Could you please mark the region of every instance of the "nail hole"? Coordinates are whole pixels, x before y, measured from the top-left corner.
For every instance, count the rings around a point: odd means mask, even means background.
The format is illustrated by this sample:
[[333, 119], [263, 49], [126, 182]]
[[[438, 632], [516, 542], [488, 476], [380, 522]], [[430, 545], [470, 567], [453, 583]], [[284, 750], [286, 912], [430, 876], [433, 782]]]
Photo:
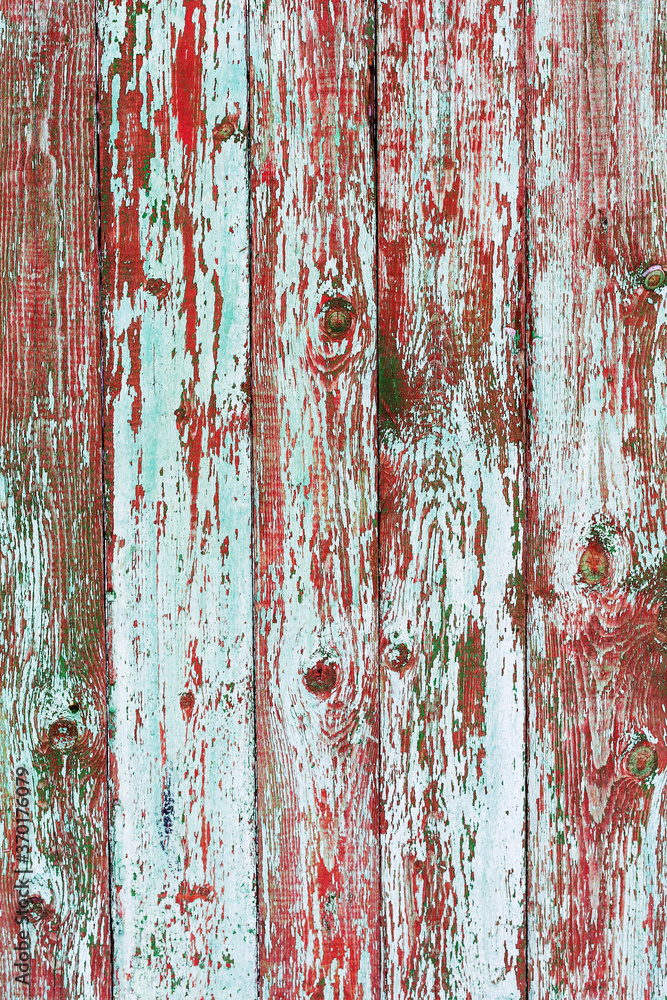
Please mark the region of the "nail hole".
[[48, 739], [50, 744], [55, 750], [62, 751], [71, 750], [76, 743], [78, 738], [78, 731], [76, 723], [69, 719], [60, 719], [50, 725], [48, 732]]
[[386, 660], [388, 668], [395, 672], [402, 673], [408, 667], [410, 658], [410, 651], [408, 645], [403, 642], [389, 649]]
[[595, 539], [590, 541], [580, 560], [578, 573], [581, 579], [587, 584], [592, 586], [601, 582], [607, 577], [609, 570], [609, 558], [605, 549], [601, 543]]
[[332, 691], [337, 682], [337, 672], [335, 664], [327, 660], [322, 659], [307, 670], [304, 676], [304, 683], [306, 687], [311, 693], [327, 695]]
[[324, 318], [324, 329], [331, 337], [338, 338], [344, 336], [349, 330], [352, 324], [353, 308], [350, 302], [344, 299], [335, 299], [329, 301]]
[[74, 714], [78, 713], [80, 709], [80, 706], [78, 702], [73, 702], [69, 707], [69, 711]]
[[656, 770], [658, 762], [658, 755], [656, 749], [648, 744], [642, 743], [634, 748], [628, 756], [626, 766], [629, 773], [634, 777], [643, 778], [651, 776]]

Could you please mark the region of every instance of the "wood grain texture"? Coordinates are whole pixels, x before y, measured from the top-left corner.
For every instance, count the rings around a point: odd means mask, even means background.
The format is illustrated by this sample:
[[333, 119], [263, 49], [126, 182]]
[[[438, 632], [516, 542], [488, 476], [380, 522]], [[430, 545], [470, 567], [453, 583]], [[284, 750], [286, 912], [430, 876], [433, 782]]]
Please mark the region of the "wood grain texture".
[[378, 75], [380, 284], [380, 528], [382, 775], [382, 910], [387, 998], [512, 998], [524, 995], [523, 724], [523, 394], [522, 307], [523, 247], [521, 163], [523, 141], [520, 3], [405, 1], [380, 4]]
[[[80, 0], [22, 4], [3, 2], [0, 11], [0, 146], [2, 150], [0, 216], [0, 633], [2, 637], [0, 776], [3, 845], [0, 881], [0, 981], [3, 997], [70, 997], [104, 1000], [111, 995], [106, 804], [106, 672], [104, 655], [101, 418], [95, 147], [95, 37], [94, 4]], [[27, 914], [30, 943], [30, 986], [17, 980], [18, 912]], [[21, 824], [16, 814], [15, 771], [25, 767], [29, 820], [22, 854], [16, 851]], [[28, 874], [16, 879], [17, 861]], [[18, 882], [26, 908], [19, 910]]]
[[547, 3], [537, 0], [528, 23], [529, 141], [533, 151], [529, 177], [531, 277], [533, 316], [530, 491], [529, 630], [530, 664], [530, 908], [529, 912], [530, 996], [534, 998], [621, 998], [625, 1000], [663, 1000], [667, 992], [665, 923], [667, 842], [665, 789], [667, 757], [666, 564], [667, 306], [662, 289], [644, 289], [641, 275], [647, 266], [667, 263], [665, 78], [667, 43], [667, 7], [664, 2]]
[[375, 214], [371, 138], [373, 29], [371, 4], [341, 0], [256, 0], [251, 5], [251, 72], [253, 272], [253, 416], [259, 849], [260, 977], [262, 997], [362, 1000], [379, 997], [379, 935], [377, 769], [378, 738], [376, 480]]
[[249, 282], [248, 275], [245, 12], [242, 3], [192, 0], [182, 4], [112, 0], [101, 4], [101, 147], [106, 416], [105, 426], [113, 775], [113, 898], [116, 998], [124, 1000], [172, 996], [204, 1000], [256, 995], [256, 928], [252, 634], [251, 494], [248, 365]]

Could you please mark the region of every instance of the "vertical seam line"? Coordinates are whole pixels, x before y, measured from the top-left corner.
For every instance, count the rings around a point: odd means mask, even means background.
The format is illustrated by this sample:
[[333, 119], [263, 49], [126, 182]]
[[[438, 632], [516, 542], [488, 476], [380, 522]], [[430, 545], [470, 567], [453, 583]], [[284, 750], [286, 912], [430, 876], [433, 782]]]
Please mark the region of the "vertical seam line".
[[108, 880], [108, 906], [110, 965], [109, 997], [114, 997], [115, 951], [112, 890], [113, 854], [110, 776], [110, 697], [109, 632], [107, 598], [107, 516], [106, 493], [105, 431], [105, 343], [103, 313], [102, 243], [101, 203], [100, 84], [100, 44], [98, 4], [94, 2], [95, 59], [95, 160], [97, 225], [96, 229], [98, 274], [98, 304], [100, 375], [100, 432], [101, 466], [102, 530], [102, 610], [105, 675], [105, 728], [106, 750], [105, 796], [106, 810]]
[[380, 169], [378, 136], [379, 132], [379, 106], [378, 102], [379, 86], [379, 0], [373, 0], [374, 29], [373, 42], [373, 102], [372, 137], [374, 181], [375, 261], [374, 273], [375, 283], [375, 362], [376, 448], [375, 465], [376, 487], [376, 553], [377, 593], [376, 616], [377, 668], [378, 725], [378, 762], [377, 767], [378, 825], [378, 991], [380, 996], [384, 996], [384, 947], [382, 855], [382, 820], [383, 814], [382, 791], [382, 689], [381, 662], [381, 600], [382, 592], [380, 546], [381, 515], [380, 480], [380, 380], [379, 363], [380, 341], [380, 280], [379, 225]]
[[251, 23], [250, 0], [245, 1], [246, 100], [247, 104], [246, 151], [247, 214], [248, 278], [248, 369], [250, 374], [249, 405], [250, 510], [251, 613], [251, 645], [252, 655], [251, 678], [253, 724], [253, 746], [252, 751], [254, 786], [254, 831], [255, 871], [254, 875], [255, 889], [255, 953], [256, 997], [261, 997], [260, 940], [260, 902], [259, 897], [260, 875], [260, 851], [258, 789], [257, 691], [256, 632], [256, 568], [254, 427], [254, 391], [255, 385], [253, 343], [253, 263], [254, 257], [252, 199], [252, 110], [251, 53]]
[[529, 859], [530, 815], [529, 780], [530, 758], [530, 713], [528, 652], [529, 646], [529, 611], [530, 607], [528, 547], [531, 539], [530, 496], [530, 354], [529, 338], [530, 306], [529, 199], [528, 166], [528, 76], [527, 53], [527, 0], [522, 1], [522, 78], [523, 117], [522, 173], [523, 177], [522, 264], [522, 287], [523, 389], [524, 454], [523, 467], [523, 494], [524, 522], [522, 564], [525, 601], [524, 612], [523, 685], [524, 707], [524, 949], [525, 974], [524, 985], [526, 1000], [530, 992], [529, 925], [530, 866]]

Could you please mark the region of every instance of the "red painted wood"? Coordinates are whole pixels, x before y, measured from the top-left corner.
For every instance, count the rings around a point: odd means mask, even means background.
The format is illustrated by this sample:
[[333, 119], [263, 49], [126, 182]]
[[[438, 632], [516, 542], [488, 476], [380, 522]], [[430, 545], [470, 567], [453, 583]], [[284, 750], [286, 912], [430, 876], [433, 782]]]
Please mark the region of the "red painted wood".
[[522, 6], [513, 2], [405, 0], [379, 5], [378, 72], [380, 288], [380, 532], [382, 772], [382, 910], [386, 996], [393, 998], [511, 998], [525, 996], [523, 756], [523, 352], [522, 348], [523, 212], [520, 168], [523, 154]]
[[[99, 1000], [110, 997], [110, 957], [106, 783], [106, 683], [103, 600], [101, 426], [95, 138], [95, 8], [88, 0], [21, 5], [4, 2], [0, 12], [2, 195], [0, 199], [0, 623], [3, 645], [0, 702], [2, 709], [1, 775], [3, 844], [0, 880], [0, 981], [4, 997], [76, 997]], [[19, 902], [15, 874], [17, 860], [29, 861], [24, 890], [30, 942], [30, 987], [15, 979], [19, 925], [14, 921]], [[18, 859], [15, 770], [25, 768], [29, 849]]]
[[[259, 881], [259, 988], [275, 1000], [395, 997], [661, 1000], [666, 995], [667, 653], [667, 295], [665, 63], [667, 0], [533, 3], [524, 11], [515, 0], [411, 0], [377, 5], [380, 395], [377, 401], [372, 4], [358, 0], [265, 0], [250, 5], [253, 357], [249, 375], [245, 137], [245, 19], [233, 5], [191, 0], [178, 7], [105, 0], [100, 18], [103, 277], [107, 359], [108, 568], [116, 615], [111, 636], [114, 763], [114, 888], [119, 998], [182, 989], [210, 999], [255, 988], [249, 498], [250, 392], [254, 402], [255, 625]], [[31, 997], [107, 1000], [110, 990], [102, 516], [102, 464], [95, 140], [95, 9], [83, 0], [24, 6], [6, 0], [0, 11], [0, 178], [0, 624], [5, 643], [0, 685], [3, 858], [0, 879], [0, 983], [11, 1000], [27, 995], [15, 977], [17, 803], [30, 800], [28, 891]], [[529, 397], [524, 397], [522, 155], [526, 155], [530, 314]], [[524, 747], [522, 561], [528, 566], [528, 747]], [[523, 750], [528, 750], [528, 902], [523, 901]], [[524, 547], [524, 405], [529, 410], [528, 533]], [[523, 56], [528, 76], [527, 120], [523, 120]]]
[[343, 0], [272, 0], [251, 6], [251, 90], [253, 270], [253, 452], [254, 456], [258, 819], [259, 824], [260, 982], [263, 998], [379, 998], [378, 843], [377, 766], [378, 733], [374, 215], [371, 132], [372, 4]]
[[650, 265], [666, 264], [664, 70], [667, 10], [663, 2], [570, 3], [533, 3], [528, 21], [530, 255], [533, 331], [531, 375], [530, 538], [528, 558], [530, 726], [529, 736], [530, 880], [529, 939], [531, 997], [655, 999], [667, 993], [665, 903], [667, 733], [664, 610], [666, 597], [667, 314], [663, 288], [645, 289], [641, 274]]

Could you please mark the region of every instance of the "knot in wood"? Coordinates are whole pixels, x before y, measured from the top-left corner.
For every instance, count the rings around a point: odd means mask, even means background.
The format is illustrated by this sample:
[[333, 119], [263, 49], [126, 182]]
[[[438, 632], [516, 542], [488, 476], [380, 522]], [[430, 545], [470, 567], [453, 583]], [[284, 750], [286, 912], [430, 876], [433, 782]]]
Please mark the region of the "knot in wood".
[[147, 292], [157, 298], [158, 302], [163, 302], [170, 292], [171, 287], [170, 283], [158, 278], [148, 278], [145, 283], [145, 287]]
[[665, 272], [662, 266], [658, 265], [653, 265], [646, 270], [643, 275], [643, 281], [644, 287], [648, 290], [654, 290], [661, 287], [665, 284]]
[[213, 130], [213, 138], [216, 148], [219, 149], [222, 143], [230, 139], [236, 130], [234, 122], [226, 116], [222, 121], [215, 126]]
[[195, 700], [194, 695], [190, 690], [181, 694], [179, 702], [182, 711], [187, 720], [189, 718], [193, 709]]
[[626, 764], [627, 770], [633, 777], [642, 778], [646, 778], [651, 776], [656, 771], [658, 763], [658, 755], [656, 749], [652, 746], [646, 743], [641, 743], [633, 748], [633, 750], [629, 753]]
[[350, 301], [341, 297], [324, 299], [317, 308], [318, 334], [314, 336], [315, 331], [309, 332], [306, 350], [309, 365], [328, 380], [334, 378], [348, 366], [353, 356], [353, 348], [357, 353], [361, 345], [357, 342], [355, 347], [355, 334], [357, 330], [355, 309]]
[[597, 540], [593, 538], [589, 543], [580, 560], [578, 571], [580, 579], [589, 586], [597, 585], [605, 580], [609, 572], [609, 556], [603, 545]]
[[20, 910], [30, 923], [35, 924], [42, 920], [48, 914], [48, 907], [44, 900], [39, 895], [33, 895], [27, 898]]
[[400, 674], [404, 672], [410, 664], [410, 649], [406, 643], [400, 643], [390, 647], [386, 656], [386, 664], [389, 669]]
[[657, 617], [654, 635], [656, 642], [663, 647], [667, 647], [667, 602], [663, 602], [660, 606]]
[[324, 316], [323, 326], [326, 333], [333, 338], [339, 338], [345, 336], [351, 328], [354, 312], [352, 304], [348, 300], [341, 298], [329, 300]]
[[308, 669], [304, 676], [304, 684], [311, 693], [327, 697], [335, 687], [337, 682], [337, 672], [336, 665], [329, 660], [321, 659]]
[[65, 752], [71, 750], [75, 745], [78, 739], [78, 729], [76, 723], [70, 719], [62, 718], [54, 722], [49, 726], [48, 735], [48, 741], [51, 748], [59, 752]]

